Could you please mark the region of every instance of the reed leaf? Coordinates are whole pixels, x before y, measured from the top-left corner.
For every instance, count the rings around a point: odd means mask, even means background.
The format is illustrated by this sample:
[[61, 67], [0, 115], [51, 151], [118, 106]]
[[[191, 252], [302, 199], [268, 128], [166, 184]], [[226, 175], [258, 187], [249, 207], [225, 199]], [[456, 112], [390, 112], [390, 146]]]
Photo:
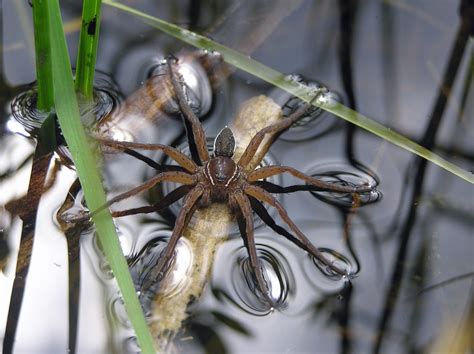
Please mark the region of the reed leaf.
[[269, 83], [284, 90], [293, 95], [305, 101], [330, 112], [337, 116], [362, 128], [380, 137], [389, 142], [423, 158], [474, 185], [474, 175], [470, 172], [463, 169], [393, 130], [339, 103], [326, 103], [322, 100], [311, 101], [315, 94], [314, 89], [293, 80], [289, 80], [287, 75], [281, 73], [237, 51], [198, 34], [142, 12], [111, 0], [103, 0], [104, 4], [120, 9], [138, 17], [150, 25], [182, 41], [200, 49], [219, 52], [223, 55], [224, 61]]
[[[35, 1], [34, 6], [43, 6], [42, 13], [47, 16], [50, 51], [51, 69], [55, 110], [63, 133], [74, 161], [78, 176], [82, 186], [87, 204], [91, 210], [96, 210], [106, 202], [106, 196], [102, 186], [100, 174], [98, 168], [98, 150], [92, 149], [82, 124], [65, 37], [63, 30], [58, 0], [48, 0], [39, 2]], [[154, 353], [153, 341], [143, 314], [128, 267], [120, 246], [113, 221], [108, 210], [103, 210], [93, 217], [99, 239], [106, 257], [114, 274], [122, 294], [124, 302], [130, 321], [136, 332], [138, 343], [144, 353]], [[46, 35], [43, 31], [40, 36]]]
[[76, 90], [82, 94], [87, 99], [93, 99], [93, 86], [99, 35], [100, 24], [101, 0], [84, 0], [83, 4], [82, 23], [79, 42], [78, 54], [76, 66], [76, 73], [75, 82]]
[[[36, 68], [36, 76], [38, 91], [38, 96], [37, 103], [38, 109], [45, 111], [50, 111], [54, 105], [51, 58], [50, 53], [50, 36], [44, 35], [35, 35], [34, 38], [35, 46]], [[33, 15], [34, 29], [42, 31], [36, 33], [47, 33], [49, 30], [47, 7], [45, 2], [49, 0], [35, 0], [35, 6], [33, 6]]]

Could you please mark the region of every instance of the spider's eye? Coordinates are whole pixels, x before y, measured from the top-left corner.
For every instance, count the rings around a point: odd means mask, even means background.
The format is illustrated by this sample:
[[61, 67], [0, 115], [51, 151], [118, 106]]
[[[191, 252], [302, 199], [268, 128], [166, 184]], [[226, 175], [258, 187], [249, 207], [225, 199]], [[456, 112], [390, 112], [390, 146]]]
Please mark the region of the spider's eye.
[[232, 157], [234, 153], [235, 145], [235, 140], [231, 129], [227, 127], [224, 127], [217, 136], [214, 143], [214, 156]]
[[215, 175], [215, 177], [218, 181], [223, 182], [227, 179], [227, 176], [223, 173], [221, 172], [223, 171], [217, 171]]

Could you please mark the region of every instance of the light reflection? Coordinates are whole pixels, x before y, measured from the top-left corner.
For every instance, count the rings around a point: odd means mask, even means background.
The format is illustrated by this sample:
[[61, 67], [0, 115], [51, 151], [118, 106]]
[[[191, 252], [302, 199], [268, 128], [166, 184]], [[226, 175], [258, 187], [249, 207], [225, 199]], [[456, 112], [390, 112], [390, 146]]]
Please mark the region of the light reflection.
[[11, 116], [10, 117], [6, 123], [6, 130], [11, 133], [21, 135], [25, 137], [29, 137], [30, 136], [26, 130], [25, 130], [24, 126]]
[[190, 272], [193, 262], [194, 257], [192, 248], [188, 240], [183, 237], [178, 243], [176, 250], [175, 260], [172, 271], [171, 270], [166, 279], [166, 283], [162, 289], [164, 295], [168, 296], [172, 296], [176, 294], [183, 289], [189, 282], [189, 276]]

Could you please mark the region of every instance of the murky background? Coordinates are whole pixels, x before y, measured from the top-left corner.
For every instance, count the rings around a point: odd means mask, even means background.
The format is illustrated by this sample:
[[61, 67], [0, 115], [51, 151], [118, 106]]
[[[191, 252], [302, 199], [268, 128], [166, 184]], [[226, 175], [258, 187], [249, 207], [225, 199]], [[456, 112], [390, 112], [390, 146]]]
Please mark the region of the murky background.
[[[248, 268], [247, 254], [235, 226], [228, 240], [219, 247], [210, 279], [202, 297], [190, 305], [190, 317], [169, 348], [178, 352], [431, 352], [450, 339], [449, 331], [473, 328], [474, 241], [472, 237], [474, 196], [472, 185], [431, 164], [425, 166], [411, 154], [359, 129], [355, 130], [325, 112], [303, 127], [295, 127], [281, 136], [271, 149], [266, 163], [288, 165], [315, 176], [334, 174], [353, 183], [373, 182], [384, 197], [361, 206], [349, 216], [346, 201], [326, 193], [299, 192], [278, 196], [292, 219], [316, 246], [357, 275], [351, 281], [325, 274], [306, 253], [261, 223], [256, 224], [257, 245], [271, 285], [271, 295], [283, 305], [273, 313], [256, 298]], [[299, 74], [304, 81], [327, 86], [336, 99], [431, 149], [467, 170], [473, 170], [474, 101], [472, 78], [473, 43], [461, 25], [460, 4], [469, 1], [190, 1], [159, 3], [152, 1], [127, 1], [130, 6], [203, 34], [284, 73]], [[0, 8], [2, 12], [0, 187], [0, 254], [3, 271], [0, 275], [0, 339], [4, 334], [21, 228], [20, 219], [12, 217], [2, 205], [26, 193], [34, 144], [22, 135], [25, 129], [11, 117], [10, 101], [35, 79], [31, 10], [26, 1], [4, 1]], [[54, 217], [75, 177], [71, 170], [63, 166], [54, 185], [43, 196], [38, 213], [35, 242], [15, 344], [17, 352], [65, 352], [68, 347], [68, 262], [66, 240]], [[154, 71], [163, 56], [194, 51], [123, 12], [104, 6], [97, 67], [102, 73], [97, 86], [113, 96], [111, 106], [133, 105], [133, 94], [143, 98], [143, 83]], [[133, 352], [137, 349], [111, 274], [91, 231], [81, 235], [81, 276], [77, 352]], [[211, 95], [201, 79], [196, 90], [202, 90], [201, 103], [208, 99], [209, 111], [203, 117], [206, 134], [212, 139], [232, 118], [246, 99], [263, 94], [286, 103], [282, 93], [248, 74], [236, 70]], [[138, 280], [141, 266], [154, 257], [170, 234], [179, 204], [175, 204], [166, 215], [139, 215], [116, 220], [125, 253], [136, 257], [132, 273]], [[161, 113], [148, 119], [138, 115], [117, 120], [112, 135], [119, 139], [133, 137], [137, 142], [184, 144], [181, 122]], [[154, 174], [152, 168], [124, 154], [109, 154], [106, 159], [104, 178], [111, 195], [127, 190]], [[76, 55], [81, 6], [79, 1], [61, 1], [72, 57]], [[121, 208], [143, 205], [150, 195], [120, 204]], [[286, 175], [272, 182], [287, 186], [297, 181]], [[170, 292], [180, 292], [179, 270]], [[454, 85], [449, 84], [446, 64], [450, 61]], [[148, 101], [136, 101], [138, 107]], [[81, 208], [79, 194], [76, 207]]]

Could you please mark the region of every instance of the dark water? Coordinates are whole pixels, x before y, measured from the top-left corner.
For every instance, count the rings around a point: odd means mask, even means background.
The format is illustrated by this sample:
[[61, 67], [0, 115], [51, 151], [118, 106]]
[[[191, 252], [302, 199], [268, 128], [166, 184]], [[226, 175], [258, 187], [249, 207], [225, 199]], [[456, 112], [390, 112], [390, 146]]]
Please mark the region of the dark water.
[[[451, 339], [451, 330], [472, 332], [474, 325], [473, 305], [474, 243], [472, 236], [474, 197], [472, 185], [364, 131], [356, 130], [324, 112], [306, 126], [294, 128], [282, 135], [269, 152], [269, 163], [290, 166], [328, 181], [377, 184], [378, 195], [365, 196], [355, 214], [348, 214], [350, 200], [330, 193], [299, 192], [278, 196], [292, 219], [320, 250], [354, 275], [346, 278], [335, 277], [298, 248], [260, 223], [256, 224], [257, 245], [278, 310], [271, 311], [258, 298], [245, 251], [236, 226], [229, 239], [218, 250], [211, 277], [202, 297], [191, 306], [191, 315], [172, 345], [180, 352], [404, 352], [434, 352]], [[180, 1], [161, 6], [152, 1], [130, 2], [142, 10], [207, 35], [219, 42], [246, 53], [280, 72], [298, 74], [306, 81], [328, 87], [336, 99], [437, 152], [467, 170], [473, 170], [473, 106], [472, 63], [472, 42], [466, 41], [467, 20], [462, 24], [459, 6], [470, 2], [444, 1], [325, 1]], [[34, 79], [30, 7], [5, 1], [2, 6], [1, 146], [0, 151], [0, 257], [10, 246], [12, 253], [0, 278], [0, 339], [5, 328], [21, 225], [2, 205], [26, 192], [30, 167], [21, 167], [33, 150], [32, 142], [14, 132], [29, 135], [11, 118], [9, 101]], [[53, 188], [46, 193], [39, 208], [35, 244], [15, 346], [18, 351], [65, 352], [68, 345], [67, 247], [54, 217], [75, 177], [73, 172], [63, 167]], [[97, 68], [115, 83], [111, 85], [98, 84], [108, 92], [114, 92], [115, 108], [137, 91], [150, 73], [157, 73], [157, 64], [167, 54], [193, 50], [128, 15], [104, 6]], [[79, 311], [78, 352], [134, 351], [135, 343], [107, 263], [98, 256], [100, 249], [90, 231], [81, 237], [81, 293]], [[271, 86], [237, 70], [209, 95], [209, 87], [198, 86], [201, 95], [213, 103], [203, 120], [207, 137], [213, 137], [230, 121], [244, 100], [262, 93], [286, 102]], [[174, 216], [180, 207], [175, 204], [168, 214], [127, 217], [116, 221], [124, 251], [136, 258], [132, 272], [137, 279], [170, 234]], [[182, 144], [184, 135], [179, 121], [163, 117], [145, 121], [139, 116], [121, 120], [107, 132], [117, 139], [133, 138], [137, 141]], [[111, 193], [116, 194], [138, 184], [153, 173], [152, 169], [130, 156], [111, 154], [106, 160], [104, 178]], [[80, 3], [63, 1], [63, 17], [74, 26], [68, 37], [73, 59], [78, 33], [73, 22], [80, 15]], [[285, 175], [272, 183], [290, 185], [296, 181]], [[140, 206], [145, 200], [135, 199], [122, 206]], [[80, 193], [70, 212], [81, 210]], [[179, 291], [182, 285], [178, 280], [172, 291]]]

